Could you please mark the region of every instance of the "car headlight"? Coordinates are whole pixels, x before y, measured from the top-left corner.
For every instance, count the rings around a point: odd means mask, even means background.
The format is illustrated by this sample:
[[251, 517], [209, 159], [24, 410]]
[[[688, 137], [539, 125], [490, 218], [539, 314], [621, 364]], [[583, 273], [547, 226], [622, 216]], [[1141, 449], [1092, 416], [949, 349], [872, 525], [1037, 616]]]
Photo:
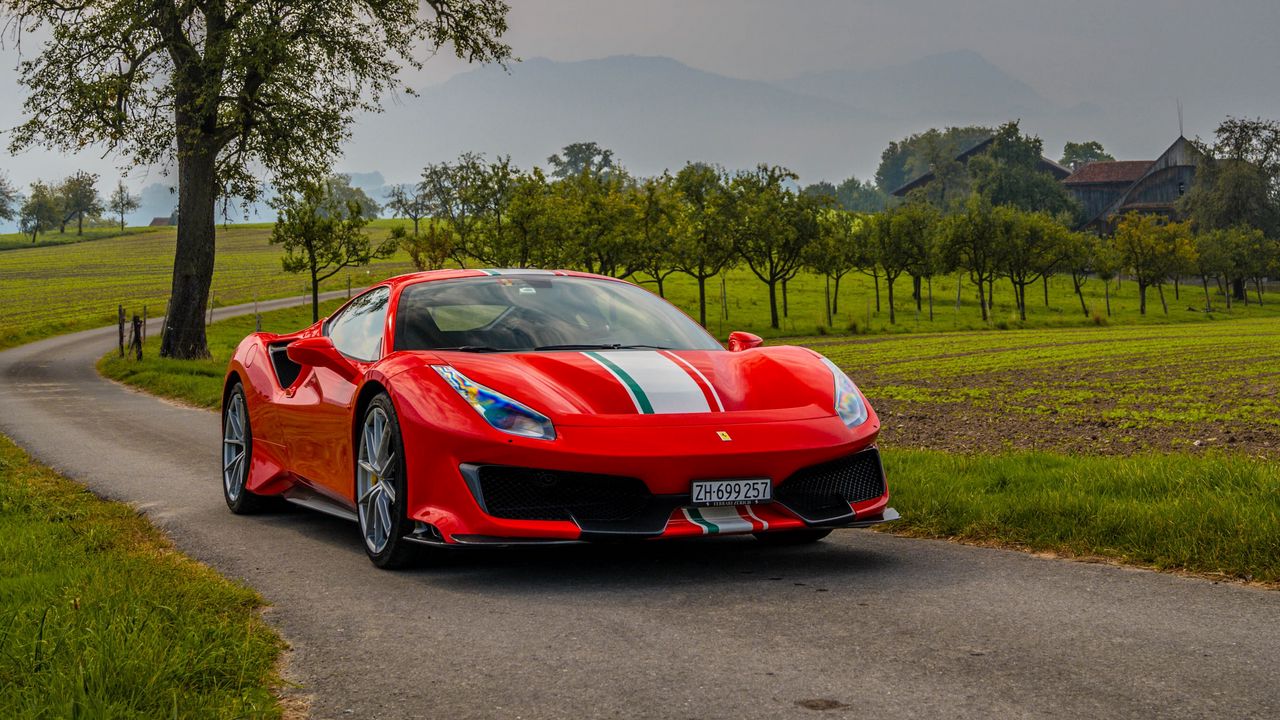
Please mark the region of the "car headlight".
[[555, 438], [554, 426], [548, 417], [498, 392], [473, 381], [452, 367], [445, 365], [433, 365], [434, 370], [452, 387], [494, 428], [518, 436], [550, 440]]
[[833, 374], [835, 386], [835, 410], [844, 423], [851, 429], [857, 427], [867, 420], [868, 414], [866, 406], [858, 389], [854, 383], [841, 369], [825, 357], [821, 359]]

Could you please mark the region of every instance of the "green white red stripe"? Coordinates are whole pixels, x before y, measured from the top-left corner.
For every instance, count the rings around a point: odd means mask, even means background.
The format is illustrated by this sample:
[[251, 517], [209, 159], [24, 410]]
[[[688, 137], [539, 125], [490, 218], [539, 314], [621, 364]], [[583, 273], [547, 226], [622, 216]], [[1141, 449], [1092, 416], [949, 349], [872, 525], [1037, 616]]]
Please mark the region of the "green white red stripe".
[[769, 523], [760, 518], [748, 504], [739, 506], [713, 507], [687, 507], [682, 509], [683, 515], [688, 521], [701, 528], [703, 534], [740, 534], [768, 530]]
[[700, 371], [686, 360], [673, 353], [665, 351], [593, 351], [582, 353], [603, 368], [621, 384], [631, 398], [637, 413], [645, 414], [724, 412], [724, 407], [714, 387]]

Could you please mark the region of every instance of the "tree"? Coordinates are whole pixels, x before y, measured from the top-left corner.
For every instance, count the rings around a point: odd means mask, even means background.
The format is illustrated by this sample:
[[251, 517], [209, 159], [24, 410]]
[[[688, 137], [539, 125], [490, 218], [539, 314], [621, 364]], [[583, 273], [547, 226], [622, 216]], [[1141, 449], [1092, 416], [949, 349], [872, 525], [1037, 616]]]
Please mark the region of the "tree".
[[1237, 255], [1232, 246], [1236, 236], [1232, 231], [1219, 229], [1196, 233], [1193, 240], [1196, 252], [1195, 272], [1201, 280], [1205, 301], [1204, 312], [1212, 312], [1212, 304], [1209, 283], [1210, 279], [1214, 279], [1216, 283], [1219, 278], [1225, 279], [1225, 296], [1229, 309], [1231, 296], [1230, 290], [1231, 278], [1237, 275], [1236, 263]]
[[1064, 147], [1063, 154], [1059, 164], [1069, 168], [1076, 169], [1092, 162], [1111, 161], [1116, 160], [1113, 156], [1106, 152], [1101, 143], [1094, 141], [1086, 142], [1067, 142]]
[[325, 179], [326, 186], [325, 190], [332, 203], [339, 207], [344, 207], [350, 203], [356, 203], [360, 208], [361, 216], [369, 220], [377, 218], [381, 211], [382, 207], [360, 188], [353, 186], [349, 175], [341, 174], [334, 174]]
[[19, 223], [21, 232], [31, 234], [33, 244], [36, 240], [38, 233], [47, 232], [59, 224], [63, 216], [61, 203], [54, 189], [42, 181], [36, 181], [30, 185], [31, 191], [21, 207], [19, 214]]
[[1176, 223], [1166, 222], [1156, 216], [1129, 212], [1118, 223], [1115, 234], [1115, 243], [1125, 265], [1132, 271], [1139, 286], [1140, 314], [1146, 315], [1146, 293], [1148, 288], [1155, 286], [1160, 292], [1165, 314], [1167, 310], [1162, 291], [1162, 285], [1169, 277], [1174, 268], [1194, 262], [1194, 248], [1191, 244], [1189, 223]]
[[420, 221], [425, 217], [429, 217], [430, 211], [428, 197], [420, 183], [416, 185], [397, 185], [391, 188], [386, 207], [396, 217], [403, 217], [411, 220], [413, 224], [413, 235], [418, 236], [420, 229]]
[[1080, 212], [1080, 208], [1063, 185], [1048, 172], [1039, 168], [1044, 145], [1039, 137], [1022, 135], [1018, 121], [1003, 124], [997, 131], [994, 141], [988, 150], [970, 160], [968, 169], [973, 181], [973, 190], [983, 195], [995, 206], [1008, 205], [1030, 212], [1041, 211], [1054, 215], [1067, 214], [1074, 216]]
[[768, 286], [772, 329], [780, 329], [777, 296], [778, 284], [793, 276], [801, 266], [804, 246], [812, 237], [801, 234], [801, 213], [817, 211], [815, 200], [791, 193], [784, 183], [795, 182], [797, 175], [779, 166], [759, 165], [755, 171], [743, 171], [736, 174], [729, 184], [734, 210], [730, 231], [736, 251], [756, 276]]
[[847, 211], [859, 213], [868, 213], [882, 211], [888, 204], [888, 195], [882, 191], [871, 181], [862, 182], [855, 177], [851, 176], [836, 186], [834, 197], [837, 205]]
[[518, 267], [553, 267], [563, 264], [562, 238], [555, 213], [558, 206], [553, 201], [550, 188], [541, 168], [535, 168], [530, 172], [521, 174], [516, 177], [510, 193], [510, 201], [506, 213], [510, 230], [510, 240], [506, 265]]
[[827, 325], [831, 326], [833, 316], [838, 314], [839, 287], [842, 278], [856, 268], [859, 259], [858, 228], [865, 221], [862, 216], [839, 209], [825, 208], [818, 213], [819, 234], [815, 241], [806, 246], [804, 262], [806, 267], [824, 276], [826, 282], [825, 297], [825, 310]]
[[1074, 291], [1079, 300], [1084, 317], [1089, 317], [1089, 309], [1083, 296], [1082, 289], [1087, 282], [1091, 273], [1095, 273], [1102, 240], [1097, 235], [1083, 232], [1068, 232], [1063, 236], [1064, 257], [1063, 264], [1070, 272]]
[[482, 156], [475, 153], [463, 153], [455, 163], [434, 163], [424, 167], [418, 189], [426, 200], [429, 214], [447, 224], [454, 236], [454, 259], [464, 267], [468, 255], [474, 256], [475, 234], [482, 220], [489, 197], [487, 193], [487, 170]]
[[11, 184], [6, 175], [0, 172], [0, 220], [9, 221], [15, 219], [19, 209], [18, 207], [19, 195], [15, 187]]
[[283, 245], [285, 253], [281, 263], [285, 272], [309, 274], [312, 298], [313, 322], [318, 320], [318, 284], [345, 268], [367, 264], [374, 259], [390, 256], [403, 238], [390, 238], [375, 248], [364, 229], [370, 220], [363, 213], [362, 204], [345, 193], [334, 191], [346, 179], [342, 176], [334, 176], [319, 182], [303, 182], [272, 201], [272, 206], [279, 215], [273, 228], [271, 243]]
[[636, 205], [627, 197], [634, 180], [619, 167], [606, 174], [595, 173], [588, 166], [578, 175], [551, 184], [557, 208], [556, 216], [566, 249], [566, 259], [575, 266], [597, 274], [621, 277], [630, 275], [635, 256]]
[[125, 230], [125, 215], [139, 208], [140, 204], [139, 198], [131, 194], [121, 179], [109, 200], [108, 207], [111, 212], [119, 217], [121, 231]]
[[1016, 303], [1022, 320], [1026, 321], [1026, 287], [1054, 273], [1072, 254], [1069, 230], [1045, 213], [1026, 213], [1008, 208], [1009, 222], [1005, 223], [999, 255], [1002, 272], [1010, 281], [1014, 288]]
[[1112, 314], [1109, 297], [1110, 282], [1116, 278], [1123, 266], [1123, 258], [1113, 239], [1099, 238], [1094, 250], [1092, 265], [1094, 273], [1103, 283], [1106, 313], [1109, 318]]
[[634, 215], [637, 224], [636, 235], [637, 244], [630, 269], [648, 275], [657, 286], [659, 297], [665, 297], [665, 280], [677, 270], [673, 238], [676, 232], [677, 197], [673, 186], [674, 182], [670, 174], [665, 172], [661, 176], [644, 180], [629, 193], [635, 206]]
[[995, 277], [999, 267], [1000, 239], [1001, 229], [998, 222], [997, 211], [984, 196], [974, 195], [969, 198], [964, 207], [964, 211], [946, 219], [942, 226], [943, 255], [951, 266], [965, 270], [978, 289], [982, 319], [985, 323], [990, 317], [990, 305], [985, 291]]
[[732, 239], [733, 206], [723, 172], [709, 165], [689, 163], [676, 174], [673, 185], [680, 202], [676, 210], [676, 235], [674, 251], [675, 266], [680, 271], [693, 277], [698, 285], [700, 324], [707, 326], [706, 303], [706, 281], [729, 267], [737, 257]]
[[103, 213], [103, 205], [96, 189], [98, 175], [84, 171], [78, 171], [61, 183], [58, 189], [62, 202], [63, 215], [60, 225], [65, 230], [65, 224], [73, 218], [77, 219], [77, 235], [83, 235], [83, 224], [85, 216], [95, 217]]
[[896, 322], [895, 301], [895, 281], [905, 272], [917, 271], [933, 273], [927, 268], [930, 262], [932, 236], [938, 219], [938, 212], [926, 203], [910, 202], [875, 216], [872, 235], [875, 255], [886, 280], [891, 325]]
[[41, 30], [41, 54], [20, 64], [21, 81], [29, 91], [24, 107], [27, 120], [12, 132], [11, 147], [15, 150], [35, 145], [74, 150], [99, 143], [134, 166], [175, 163], [179, 186], [177, 239], [168, 324], [160, 354], [183, 359], [208, 356], [203, 316], [214, 267], [215, 206], [219, 196], [255, 199], [261, 191], [256, 171], [265, 170], [279, 185], [324, 174], [346, 137], [355, 111], [377, 110], [382, 95], [399, 87], [401, 66], [420, 67], [415, 51], [422, 42], [435, 49], [451, 43], [456, 56], [469, 61], [505, 61], [511, 49], [499, 40], [505, 30], [508, 7], [503, 0], [340, 0], [328, 3], [231, 0], [143, 3], [109, 0], [91, 4], [44, 0], [0, 0], [0, 9], [12, 15], [18, 33]]
[[929, 143], [938, 144], [937, 152], [948, 156], [952, 159], [991, 137], [994, 132], [993, 128], [982, 126], [950, 127], [943, 130], [933, 129], [893, 142], [882, 152], [881, 161], [875, 175], [875, 184], [886, 196], [912, 180], [930, 171], [930, 161], [923, 151], [925, 145]]
[[595, 142], [577, 142], [564, 147], [560, 154], [554, 154], [547, 159], [552, 169], [551, 177], [561, 180], [576, 177], [584, 173], [593, 174], [606, 174], [615, 167], [613, 150], [603, 149]]
[[453, 238], [450, 230], [431, 222], [424, 233], [411, 235], [400, 225], [391, 229], [390, 240], [407, 252], [414, 267], [419, 271], [442, 269], [454, 252]]
[[482, 263], [496, 267], [506, 267], [513, 264], [510, 239], [511, 231], [509, 213], [511, 198], [519, 172], [518, 168], [511, 164], [509, 156], [500, 156], [492, 162], [482, 164], [476, 177], [473, 205], [479, 221], [468, 250], [470, 254]]

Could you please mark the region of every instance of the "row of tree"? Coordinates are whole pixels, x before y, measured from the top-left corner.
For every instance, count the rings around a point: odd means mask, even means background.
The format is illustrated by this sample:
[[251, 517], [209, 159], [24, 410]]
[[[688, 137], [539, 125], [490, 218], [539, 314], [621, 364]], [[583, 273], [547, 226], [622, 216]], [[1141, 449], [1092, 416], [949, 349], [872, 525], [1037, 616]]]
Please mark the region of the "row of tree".
[[59, 233], [65, 233], [67, 227], [73, 220], [76, 224], [77, 235], [82, 235], [86, 221], [93, 223], [100, 221], [103, 214], [108, 211], [118, 219], [121, 229], [125, 227], [125, 215], [139, 207], [139, 199], [130, 193], [121, 180], [105, 204], [97, 189], [98, 175], [84, 171], [79, 171], [59, 182], [50, 184], [40, 180], [32, 183], [28, 192], [24, 197], [5, 177], [0, 174], [0, 220], [17, 220], [22, 233], [31, 235], [33, 244], [39, 234], [50, 232], [56, 228]]

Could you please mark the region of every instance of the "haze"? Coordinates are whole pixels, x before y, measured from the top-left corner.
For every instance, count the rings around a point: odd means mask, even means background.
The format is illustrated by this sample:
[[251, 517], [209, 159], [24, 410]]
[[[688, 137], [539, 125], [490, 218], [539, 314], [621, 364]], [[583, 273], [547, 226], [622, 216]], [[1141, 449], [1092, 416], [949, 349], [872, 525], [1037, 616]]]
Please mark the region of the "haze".
[[[1021, 0], [887, 0], [794, 2], [657, 0], [643, 3], [576, 0], [514, 1], [508, 38], [518, 56], [567, 62], [623, 55], [669, 58], [695, 69], [730, 78], [765, 81], [787, 95], [770, 95], [763, 85], [735, 85], [663, 64], [675, 84], [693, 76], [704, 93], [728, 87], [767, 107], [735, 115], [709, 101], [701, 114], [665, 124], [625, 122], [639, 113], [624, 102], [613, 108], [591, 107], [591, 98], [542, 98], [546, 107], [578, 107], [572, 116], [522, 114], [507, 124], [477, 124], [471, 114], [517, 115], [521, 109], [502, 105], [503, 98], [481, 92], [480, 80], [495, 76], [493, 70], [455, 80], [450, 91], [431, 87], [472, 69], [441, 53], [410, 84], [428, 91], [421, 99], [392, 98], [381, 118], [361, 118], [337, 170], [381, 173], [388, 183], [412, 180], [424, 163], [452, 158], [464, 150], [510, 153], [522, 165], [537, 163], [566, 143], [594, 139], [615, 147], [624, 163], [637, 172], [650, 173], [691, 160], [709, 160], [737, 167], [765, 161], [790, 165], [807, 181], [872, 175], [885, 142], [928, 126], [1005, 119], [1002, 114], [1017, 112], [1027, 129], [1045, 138], [1047, 154], [1057, 156], [1064, 141], [1098, 139], [1119, 158], [1155, 158], [1179, 132], [1175, 101], [1183, 103], [1187, 136], [1207, 135], [1225, 115], [1280, 117], [1279, 3], [1272, 0], [1130, 2]], [[977, 92], [957, 85], [952, 107], [923, 106], [910, 90], [854, 99], [823, 97], [796, 76], [832, 70], [862, 73], [903, 65], [909, 70], [874, 77], [918, 77], [917, 60], [955, 51], [972, 51], [942, 58], [968, 58], [955, 83], [1025, 96], [1003, 108], [1000, 98], [980, 98], [990, 117], [957, 107]], [[83, 166], [103, 174], [104, 187], [118, 177], [117, 162], [90, 152], [76, 158], [32, 150], [14, 158], [0, 153], [0, 169], [21, 187], [38, 178], [55, 179]], [[16, 84], [18, 55], [10, 37], [0, 57], [0, 128], [19, 122], [22, 89]], [[617, 83], [639, 72], [631, 63], [576, 66], [601, 83]], [[698, 104], [697, 94], [631, 98], [650, 107], [677, 102]], [[155, 168], [131, 170], [130, 183], [136, 186], [170, 181]], [[525, 61], [500, 87], [521, 88], [534, 63]], [[447, 99], [482, 97], [486, 106], [442, 106]], [[782, 138], [778, 127], [799, 127], [801, 136]], [[571, 66], [550, 64], [552, 76]], [[736, 136], [719, 128], [748, 128]], [[37, 45], [28, 38], [24, 49], [33, 53]]]

